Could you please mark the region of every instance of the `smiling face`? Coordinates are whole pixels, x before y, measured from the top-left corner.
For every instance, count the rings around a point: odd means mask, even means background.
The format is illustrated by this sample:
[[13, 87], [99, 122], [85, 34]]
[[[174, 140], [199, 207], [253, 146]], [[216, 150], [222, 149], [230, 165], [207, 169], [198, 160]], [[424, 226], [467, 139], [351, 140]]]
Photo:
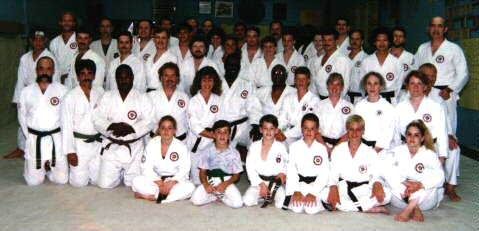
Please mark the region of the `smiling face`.
[[420, 147], [421, 147], [424, 140], [424, 134], [421, 133], [420, 129], [414, 126], [410, 126], [406, 132], [406, 141], [407, 145], [410, 150], [416, 150]]
[[66, 13], [65, 15], [64, 13], [59, 23], [60, 27], [61, 27], [63, 32], [70, 32], [74, 30], [76, 26], [76, 20], [74, 16], [72, 14]]
[[322, 51], [320, 50], [324, 49], [323, 44], [323, 40], [321, 35], [315, 35], [314, 38], [313, 42], [316, 50], [318, 51]]
[[77, 77], [80, 85], [82, 86], [86, 85], [87, 86], [91, 86], [91, 84], [95, 78], [95, 74], [92, 70], [85, 68], [81, 70], [78, 76]]
[[162, 31], [162, 32], [154, 34], [154, 41], [155, 45], [158, 50], [166, 50], [168, 46], [169, 42], [169, 39], [167, 33], [164, 31]]
[[263, 136], [264, 141], [265, 140], [272, 141], [274, 140], [276, 135], [279, 133], [279, 129], [276, 127], [271, 123], [267, 122], [264, 122], [261, 124], [260, 131]]
[[172, 90], [176, 89], [176, 87], [179, 81], [179, 77], [176, 72], [173, 68], [167, 68], [163, 70], [163, 75], [160, 76], [161, 81], [163, 89], [167, 89]]
[[446, 33], [448, 29], [445, 25], [445, 21], [444, 18], [440, 17], [436, 17], [432, 19], [429, 26], [429, 34], [432, 39], [444, 39]]
[[213, 89], [214, 85], [214, 77], [210, 75], [206, 75], [202, 77], [201, 82], [201, 90], [202, 92], [206, 92], [211, 93]]
[[246, 36], [246, 42], [248, 46], [256, 47], [259, 43], [259, 36], [257, 32], [253, 30], [248, 30]]
[[314, 140], [316, 135], [319, 131], [318, 126], [315, 121], [309, 120], [305, 120], [302, 125], [302, 132], [304, 140], [308, 141], [312, 141]]
[[378, 97], [382, 87], [381, 84], [381, 83], [377, 75], [369, 75], [366, 81], [366, 92], [368, 93], [368, 97]]
[[308, 78], [308, 76], [304, 74], [295, 74], [295, 80], [294, 78], [295, 87], [299, 90], [307, 90], [309, 88], [310, 82], [310, 78]]
[[202, 58], [206, 55], [206, 48], [205, 43], [200, 41], [197, 41], [193, 43], [191, 49], [192, 56], [197, 59], [201, 59]]
[[335, 80], [328, 84], [327, 86], [328, 92], [330, 97], [340, 97], [341, 95], [342, 89], [343, 91], [344, 85], [339, 80]]
[[341, 35], [347, 35], [347, 34], [349, 31], [349, 27], [347, 23], [347, 21], [343, 20], [337, 20], [336, 27], [336, 31]]
[[352, 122], [347, 128], [347, 135], [349, 139], [350, 142], [359, 143], [361, 142], [361, 139], [364, 133], [364, 126], [363, 126], [358, 122]]
[[128, 36], [120, 36], [118, 39], [118, 49], [121, 55], [122, 53], [123, 55], [131, 53], [132, 46], [132, 42]]
[[89, 46], [92, 40], [90, 34], [86, 33], [77, 33], [76, 38], [77, 43], [78, 45], [78, 49], [83, 52], [89, 49]]
[[264, 55], [264, 56], [271, 57], [275, 55], [276, 53], [276, 44], [269, 42], [267, 42], [263, 44], [262, 48]]
[[150, 23], [146, 21], [143, 21], [139, 23], [138, 28], [138, 36], [143, 39], [149, 39], [151, 36], [152, 29]]
[[427, 87], [418, 77], [414, 76], [412, 76], [407, 85], [407, 88], [412, 98], [413, 97], [419, 97], [424, 96], [426, 91]]
[[229, 144], [230, 138], [230, 128], [228, 127], [220, 127], [222, 128], [217, 128], [214, 132], [215, 144], [221, 146], [226, 146]]
[[376, 37], [375, 43], [374, 43], [377, 50], [380, 51], [388, 51], [389, 47], [389, 43], [388, 36], [385, 34], [378, 34]]
[[322, 36], [323, 40], [323, 46], [326, 52], [333, 52], [337, 49], [336, 40], [334, 36], [335, 35], [324, 35]]

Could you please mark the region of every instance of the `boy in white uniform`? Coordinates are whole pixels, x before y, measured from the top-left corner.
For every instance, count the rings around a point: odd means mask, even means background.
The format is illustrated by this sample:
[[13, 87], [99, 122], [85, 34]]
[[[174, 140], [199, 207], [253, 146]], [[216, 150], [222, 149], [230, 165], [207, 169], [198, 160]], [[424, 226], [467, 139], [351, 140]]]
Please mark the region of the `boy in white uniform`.
[[294, 79], [295, 71], [298, 67], [307, 65], [305, 63], [304, 57], [296, 50], [294, 46], [296, 42], [294, 35], [291, 30], [288, 30], [282, 34], [282, 39], [284, 46], [283, 52], [278, 52], [277, 57], [285, 64], [288, 71], [288, 77], [285, 84], [292, 86], [294, 85]]

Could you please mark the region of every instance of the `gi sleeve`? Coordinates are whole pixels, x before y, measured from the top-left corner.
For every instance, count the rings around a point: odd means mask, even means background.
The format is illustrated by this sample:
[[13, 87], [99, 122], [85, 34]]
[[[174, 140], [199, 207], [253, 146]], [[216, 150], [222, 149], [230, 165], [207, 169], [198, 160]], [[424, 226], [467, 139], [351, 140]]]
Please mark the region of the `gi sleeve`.
[[180, 162], [181, 160], [180, 166], [177, 173], [172, 177], [172, 180], [175, 180], [179, 182], [182, 181], [189, 179], [189, 175], [191, 167], [191, 162], [190, 155], [186, 147], [183, 143], [179, 142], [175, 144], [178, 150], [178, 154], [180, 155]]
[[96, 68], [95, 79], [93, 83], [93, 84], [99, 88], [103, 88], [104, 83], [105, 79], [105, 71], [106, 66], [104, 60], [102, 59], [97, 59], [99, 60], [95, 60]]
[[333, 150], [331, 154], [330, 171], [329, 182], [329, 186], [338, 185], [340, 175], [339, 170], [341, 166], [340, 165], [340, 161], [337, 157], [341, 155], [340, 151], [338, 150], [338, 146], [336, 146]]
[[294, 155], [300, 153], [301, 151], [299, 147], [293, 143], [290, 147], [290, 151], [291, 155], [287, 163], [287, 168], [286, 175], [287, 177], [285, 191], [286, 189], [286, 195], [291, 195], [295, 193], [293, 192], [299, 191], [299, 179], [297, 167], [296, 161], [297, 162], [298, 155]]
[[457, 46], [455, 50], [454, 48], [454, 55], [452, 61], [453, 64], [455, 68], [455, 75], [454, 79], [452, 83], [449, 87], [451, 89], [457, 94], [459, 94], [469, 80], [467, 65], [466, 59], [462, 50], [458, 47]]
[[28, 96], [26, 91], [24, 90], [25, 88], [21, 91], [19, 102], [17, 105], [18, 116], [18, 120], [21, 128], [26, 137], [27, 133], [28, 135], [27, 120], [27, 116], [26, 101]]
[[322, 163], [321, 169], [316, 176], [316, 180], [309, 185], [310, 186], [308, 192], [309, 193], [316, 196], [316, 197], [320, 196], [320, 192], [327, 186], [328, 186], [329, 180], [330, 164], [327, 151], [326, 152], [325, 148], [323, 153], [321, 153], [321, 157], [323, 158]]
[[110, 106], [114, 106], [110, 101], [111, 96], [111, 92], [106, 92], [99, 101], [96, 108], [93, 111], [93, 113], [92, 118], [95, 129], [103, 135], [105, 136], [109, 136], [109, 131], [108, 133], [107, 129], [110, 125], [112, 123], [108, 118], [109, 113], [110, 115]]
[[63, 152], [66, 155], [70, 153], [76, 153], [75, 139], [73, 135], [74, 128], [73, 127], [73, 123], [75, 110], [74, 99], [70, 93], [64, 99], [61, 105], [61, 123]]
[[256, 166], [255, 164], [257, 161], [255, 157], [261, 150], [258, 150], [256, 141], [255, 143], [254, 143], [250, 146], [246, 159], [246, 168], [248, 179], [250, 180], [251, 186], [258, 186], [262, 181], [257, 171], [256, 170]]
[[433, 153], [428, 153], [429, 155], [429, 160], [426, 166], [428, 166], [424, 171], [422, 179], [422, 182], [421, 182], [425, 189], [437, 188], [442, 187], [443, 184], [445, 179], [444, 171], [440, 162], [436, 155], [431, 154]]
[[19, 103], [21, 91], [25, 86], [26, 78], [28, 78], [28, 75], [27, 70], [24, 63], [21, 58], [17, 73], [17, 79], [15, 87], [14, 94], [12, 102], [17, 104], [18, 103]]
[[143, 136], [148, 133], [153, 129], [154, 129], [155, 124], [154, 123], [154, 112], [153, 105], [150, 100], [150, 99], [146, 94], [140, 93], [141, 95], [140, 99], [141, 101], [141, 109], [142, 111], [140, 119], [136, 121], [136, 123], [132, 125], [135, 131], [135, 138], [138, 138]]

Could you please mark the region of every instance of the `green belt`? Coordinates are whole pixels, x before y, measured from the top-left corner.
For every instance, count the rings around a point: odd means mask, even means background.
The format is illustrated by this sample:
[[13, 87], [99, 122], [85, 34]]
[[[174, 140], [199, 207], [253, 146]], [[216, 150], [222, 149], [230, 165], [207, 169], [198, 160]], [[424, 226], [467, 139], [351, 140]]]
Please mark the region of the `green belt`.
[[93, 135], [89, 135], [76, 132], [73, 132], [74, 137], [80, 139], [84, 139], [82, 140], [86, 143], [91, 143], [96, 141], [98, 142], [102, 142], [101, 134], [99, 133]]
[[227, 176], [231, 176], [234, 174], [229, 174], [224, 172], [223, 170], [219, 169], [213, 169], [211, 170], [207, 170], [207, 174], [208, 178], [211, 178], [216, 177], [220, 178], [222, 182], [224, 182], [224, 178]]

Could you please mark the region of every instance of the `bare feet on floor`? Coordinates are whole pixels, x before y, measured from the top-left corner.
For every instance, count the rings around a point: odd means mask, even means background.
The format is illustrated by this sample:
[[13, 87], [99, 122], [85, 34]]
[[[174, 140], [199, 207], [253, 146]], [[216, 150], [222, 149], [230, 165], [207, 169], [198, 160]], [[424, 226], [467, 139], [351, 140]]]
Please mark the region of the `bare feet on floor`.
[[410, 219], [410, 217], [408, 213], [407, 215], [404, 211], [400, 213], [395, 215], [394, 219], [397, 221], [404, 222], [408, 222]]
[[390, 214], [388, 209], [384, 206], [376, 206], [378, 207], [374, 207], [367, 211], [365, 212], [370, 213], [381, 213], [387, 215], [389, 215]]
[[424, 216], [421, 210], [417, 207], [413, 210], [412, 216], [412, 220], [419, 222], [424, 222]]
[[10, 159], [23, 158], [24, 154], [24, 151], [18, 148], [17, 148], [11, 152], [3, 157], [5, 159]]
[[156, 198], [154, 196], [150, 195], [149, 196], [143, 195], [137, 192], [135, 192], [134, 195], [135, 198], [138, 199], [143, 199], [151, 201], [156, 201]]
[[462, 200], [462, 198], [458, 195], [457, 194], [455, 188], [457, 186], [453, 185], [447, 184], [445, 194], [449, 197], [451, 201], [456, 202], [458, 202]]

